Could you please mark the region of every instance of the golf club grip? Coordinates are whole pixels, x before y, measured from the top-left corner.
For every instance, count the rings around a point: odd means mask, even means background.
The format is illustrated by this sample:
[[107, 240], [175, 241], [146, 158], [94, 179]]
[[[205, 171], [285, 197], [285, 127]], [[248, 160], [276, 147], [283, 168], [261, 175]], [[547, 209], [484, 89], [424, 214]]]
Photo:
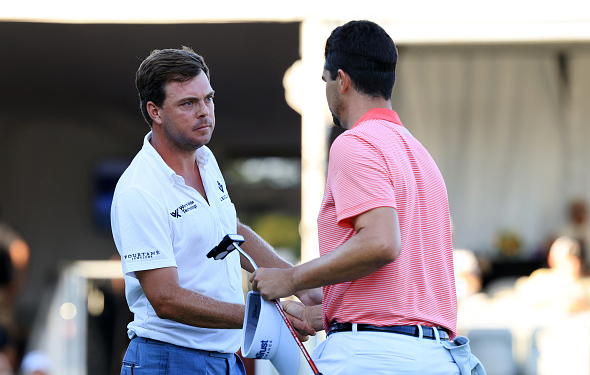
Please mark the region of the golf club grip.
[[274, 300], [274, 303], [281, 316], [289, 329], [289, 330], [300, 348], [304, 356], [311, 367], [315, 375], [323, 375], [318, 370], [306, 349], [301, 341], [297, 335], [292, 325], [283, 311], [282, 306], [278, 300]]

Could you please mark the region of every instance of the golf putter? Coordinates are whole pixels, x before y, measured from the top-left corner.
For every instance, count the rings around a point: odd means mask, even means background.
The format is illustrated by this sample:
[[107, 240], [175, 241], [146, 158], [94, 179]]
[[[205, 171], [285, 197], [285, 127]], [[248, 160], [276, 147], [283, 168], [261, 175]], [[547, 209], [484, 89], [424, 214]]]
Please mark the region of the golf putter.
[[[259, 268], [254, 261], [240, 246], [245, 240], [243, 236], [236, 234], [228, 234], [223, 238], [219, 244], [210, 251], [207, 255], [208, 258], [212, 258], [215, 260], [223, 260], [228, 254], [234, 250], [238, 250], [239, 253], [247, 259], [255, 270]], [[283, 320], [287, 326], [315, 375], [323, 375], [317, 368], [303, 344], [297, 335], [292, 325], [285, 314], [279, 301], [275, 299], [273, 301]]]

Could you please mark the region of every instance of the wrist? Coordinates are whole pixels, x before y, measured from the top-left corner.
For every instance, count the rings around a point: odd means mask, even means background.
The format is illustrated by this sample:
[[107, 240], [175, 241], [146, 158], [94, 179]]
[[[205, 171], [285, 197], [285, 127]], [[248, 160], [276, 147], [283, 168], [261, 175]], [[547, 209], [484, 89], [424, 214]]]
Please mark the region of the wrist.
[[296, 295], [297, 296], [303, 292], [303, 288], [300, 288], [299, 285], [300, 282], [298, 276], [299, 278], [299, 267], [293, 267], [286, 270], [287, 274], [286, 280], [288, 280], [289, 285], [288, 285], [292, 295]]
[[307, 320], [308, 318], [308, 325], [309, 323], [314, 330], [319, 331], [323, 330], [323, 321], [321, 304], [319, 305], [318, 305], [307, 307], [309, 314]]

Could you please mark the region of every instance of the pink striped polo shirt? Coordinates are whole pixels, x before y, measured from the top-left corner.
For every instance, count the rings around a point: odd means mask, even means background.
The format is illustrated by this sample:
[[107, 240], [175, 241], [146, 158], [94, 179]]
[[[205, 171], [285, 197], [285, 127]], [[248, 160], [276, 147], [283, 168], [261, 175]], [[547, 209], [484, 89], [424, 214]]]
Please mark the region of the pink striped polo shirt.
[[327, 331], [332, 321], [373, 324], [379, 326], [398, 325], [414, 325], [441, 326], [450, 331], [451, 337], [456, 336], [457, 307], [453, 268], [450, 220], [446, 188], [441, 173], [430, 155], [402, 124], [394, 110], [380, 108], [368, 111], [353, 128], [340, 135], [334, 142], [330, 150], [328, 173], [324, 197], [318, 219], [320, 255], [325, 255], [356, 234], [350, 219], [372, 209], [380, 207], [394, 207], [398, 212], [402, 246], [400, 256], [393, 262], [365, 277], [352, 281], [324, 287], [323, 308], [324, 327]]

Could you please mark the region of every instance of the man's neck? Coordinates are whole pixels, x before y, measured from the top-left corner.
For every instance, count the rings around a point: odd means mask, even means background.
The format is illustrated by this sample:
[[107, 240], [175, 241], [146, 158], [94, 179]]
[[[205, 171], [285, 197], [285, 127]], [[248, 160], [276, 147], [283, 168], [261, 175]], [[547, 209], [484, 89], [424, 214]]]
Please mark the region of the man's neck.
[[168, 142], [163, 137], [159, 137], [153, 133], [150, 142], [155, 149], [160, 155], [166, 164], [175, 171], [175, 173], [185, 178], [191, 178], [195, 172], [196, 154], [197, 150], [191, 151], [186, 151], [180, 150]]
[[346, 129], [350, 129], [369, 111], [376, 108], [381, 108], [392, 109], [392, 105], [391, 100], [386, 100], [382, 98], [370, 98], [364, 95], [359, 94], [350, 101], [349, 100], [347, 121], [343, 125]]
[[152, 136], [150, 142], [165, 162], [177, 175], [182, 176], [186, 185], [191, 187], [198, 191], [205, 200], [209, 203], [202, 179], [199, 168], [196, 161], [196, 154], [197, 150], [191, 151], [183, 151], [176, 148], [168, 142], [161, 142], [165, 138], [160, 138]]

